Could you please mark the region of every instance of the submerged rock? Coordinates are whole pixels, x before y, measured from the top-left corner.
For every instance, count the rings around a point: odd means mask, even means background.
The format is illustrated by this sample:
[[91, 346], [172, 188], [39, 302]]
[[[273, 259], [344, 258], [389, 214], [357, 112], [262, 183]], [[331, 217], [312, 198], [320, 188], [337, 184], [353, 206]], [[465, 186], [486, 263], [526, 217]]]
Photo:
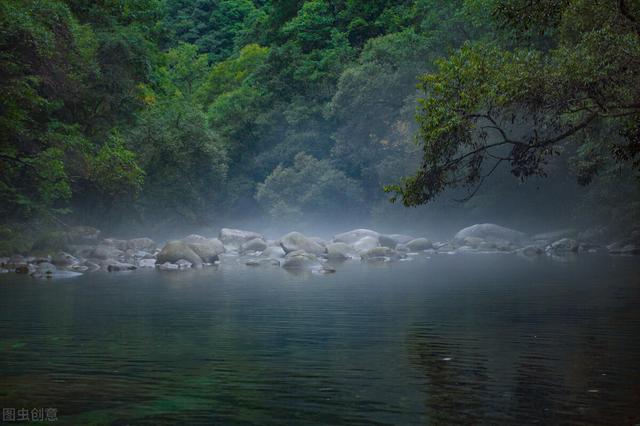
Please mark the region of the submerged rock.
[[189, 262], [196, 266], [201, 266], [203, 262], [202, 258], [190, 247], [184, 242], [179, 240], [175, 240], [167, 243], [160, 252], [157, 257], [157, 263], [163, 264], [167, 262], [172, 263], [176, 263], [181, 259]]
[[353, 244], [365, 237], [370, 237], [377, 238], [381, 235], [377, 232], [372, 230], [366, 229], [356, 229], [347, 232], [335, 235], [333, 239], [335, 243], [336, 242], [342, 242], [348, 244]]
[[302, 251], [315, 255], [321, 255], [326, 252], [326, 248], [298, 232], [290, 232], [281, 238], [280, 243], [281, 246], [286, 253]]

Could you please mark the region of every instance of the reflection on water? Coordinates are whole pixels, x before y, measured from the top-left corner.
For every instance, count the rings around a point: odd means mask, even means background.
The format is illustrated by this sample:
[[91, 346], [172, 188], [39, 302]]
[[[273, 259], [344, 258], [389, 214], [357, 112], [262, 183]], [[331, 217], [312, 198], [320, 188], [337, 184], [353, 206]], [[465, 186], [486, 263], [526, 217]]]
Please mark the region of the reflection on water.
[[634, 424], [640, 422], [640, 269], [634, 258], [580, 257], [567, 264], [546, 259], [530, 262], [515, 256], [465, 256], [424, 257], [411, 262], [369, 265], [347, 262], [331, 275], [291, 274], [279, 268], [236, 266], [235, 260], [212, 269], [175, 272], [142, 271], [131, 274], [96, 274], [63, 281], [39, 281], [15, 275], [0, 275], [0, 407], [58, 407], [59, 424], [277, 423], [390, 424]]

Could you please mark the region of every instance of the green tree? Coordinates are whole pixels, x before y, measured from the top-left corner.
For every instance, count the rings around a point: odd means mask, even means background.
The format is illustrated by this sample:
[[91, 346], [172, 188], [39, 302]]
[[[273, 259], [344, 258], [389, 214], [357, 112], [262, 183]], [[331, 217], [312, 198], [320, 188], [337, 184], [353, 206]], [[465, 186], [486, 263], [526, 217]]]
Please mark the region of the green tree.
[[[423, 150], [422, 162], [417, 173], [386, 189], [396, 193], [407, 206], [429, 202], [447, 188], [458, 186], [467, 188], [471, 197], [489, 174], [503, 164], [508, 164], [513, 175], [521, 179], [545, 175], [545, 165], [551, 156], [574, 144], [598, 158], [605, 154], [634, 160], [638, 153], [638, 120], [640, 116], [640, 75], [635, 71], [640, 63], [640, 5], [636, 2], [620, 1], [615, 4], [582, 0], [547, 1], [534, 4], [523, 0], [499, 1], [495, 10], [499, 20], [524, 37], [530, 29], [552, 35], [553, 45], [547, 50], [526, 46], [508, 50], [495, 43], [468, 43], [447, 59], [439, 62], [437, 72], [425, 75], [420, 83], [423, 94], [418, 112], [419, 136]], [[580, 172], [582, 182], [588, 183], [599, 170], [598, 161], [587, 161]], [[608, 137], [589, 137], [604, 128]]]
[[335, 219], [343, 217], [349, 213], [358, 212], [362, 207], [363, 196], [361, 187], [357, 182], [349, 178], [342, 172], [336, 169], [326, 160], [319, 160], [300, 152], [295, 158], [292, 167], [277, 166], [264, 182], [258, 185], [256, 198], [260, 205], [275, 219], [281, 220], [285, 219], [298, 220], [304, 217], [310, 218]]

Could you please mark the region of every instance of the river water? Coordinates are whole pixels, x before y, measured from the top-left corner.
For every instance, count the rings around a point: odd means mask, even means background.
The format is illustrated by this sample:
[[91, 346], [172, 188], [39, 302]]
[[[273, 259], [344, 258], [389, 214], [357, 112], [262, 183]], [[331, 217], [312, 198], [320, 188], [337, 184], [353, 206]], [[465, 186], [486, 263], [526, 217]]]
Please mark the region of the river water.
[[514, 255], [477, 255], [424, 255], [407, 262], [373, 264], [345, 263], [333, 274], [291, 273], [277, 267], [236, 265], [232, 258], [217, 268], [181, 272], [137, 271], [130, 273], [95, 273], [72, 279], [40, 280], [11, 273], [0, 275], [0, 407], [13, 409], [56, 408], [57, 424], [400, 424], [577, 424], [632, 425], [640, 423], [640, 263], [637, 258], [586, 255], [561, 261], [545, 258], [530, 261]]

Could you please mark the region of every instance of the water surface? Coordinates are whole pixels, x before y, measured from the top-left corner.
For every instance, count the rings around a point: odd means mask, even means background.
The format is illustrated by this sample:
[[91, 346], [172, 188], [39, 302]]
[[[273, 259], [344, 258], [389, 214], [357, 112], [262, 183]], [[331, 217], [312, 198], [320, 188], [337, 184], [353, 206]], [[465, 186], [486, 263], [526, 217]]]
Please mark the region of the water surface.
[[546, 258], [531, 261], [509, 255], [437, 255], [394, 264], [345, 263], [332, 275], [293, 274], [276, 267], [235, 266], [233, 260], [217, 268], [179, 272], [141, 271], [130, 273], [95, 273], [72, 279], [48, 281], [10, 274], [0, 275], [0, 407], [57, 407], [59, 424], [284, 424], [527, 424], [574, 424], [631, 425], [640, 423], [640, 266], [636, 258], [586, 255], [565, 263]]

